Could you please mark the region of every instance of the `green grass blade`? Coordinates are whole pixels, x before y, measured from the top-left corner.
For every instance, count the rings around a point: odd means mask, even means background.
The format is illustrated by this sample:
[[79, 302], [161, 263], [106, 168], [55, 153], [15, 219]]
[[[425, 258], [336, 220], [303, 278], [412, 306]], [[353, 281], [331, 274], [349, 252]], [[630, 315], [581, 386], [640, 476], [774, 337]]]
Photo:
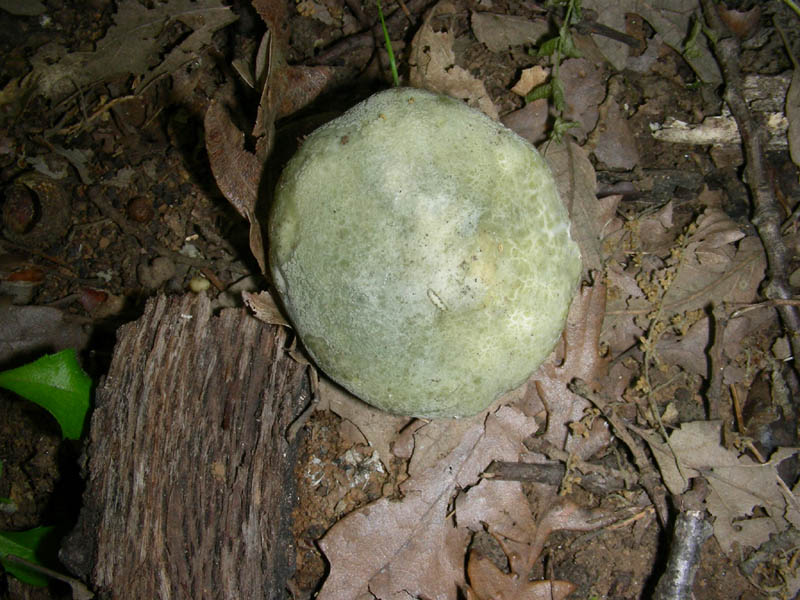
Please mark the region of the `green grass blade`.
[[53, 533], [55, 527], [50, 526], [46, 527], [39, 527], [25, 531], [17, 532], [0, 532], [0, 562], [7, 573], [28, 584], [41, 587], [47, 585], [48, 581], [47, 577], [22, 565], [6, 560], [8, 555], [16, 556], [36, 564], [42, 564], [40, 557], [42, 546], [47, 543], [46, 538]]
[[380, 0], [376, 0], [378, 13], [382, 28], [385, 44], [388, 54], [390, 67], [392, 74], [394, 85], [396, 87], [400, 86], [398, 72], [395, 58], [383, 14]]
[[64, 437], [70, 439], [79, 439], [83, 432], [89, 407], [91, 384], [91, 379], [80, 367], [73, 348], [51, 355], [47, 355], [33, 362], [18, 368], [0, 372], [0, 385], [41, 406], [55, 417], [61, 427]]

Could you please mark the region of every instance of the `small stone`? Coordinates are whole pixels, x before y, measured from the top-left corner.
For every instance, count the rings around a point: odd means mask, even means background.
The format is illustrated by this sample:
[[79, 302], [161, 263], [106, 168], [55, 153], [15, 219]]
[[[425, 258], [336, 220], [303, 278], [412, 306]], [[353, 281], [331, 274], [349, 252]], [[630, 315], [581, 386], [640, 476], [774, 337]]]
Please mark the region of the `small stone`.
[[191, 291], [195, 293], [199, 293], [206, 290], [210, 288], [210, 281], [204, 277], [196, 276], [191, 279], [189, 283], [189, 287]]
[[128, 212], [128, 216], [130, 220], [140, 223], [147, 223], [153, 219], [155, 212], [152, 203], [149, 199], [142, 196], [138, 196], [130, 200], [127, 208]]

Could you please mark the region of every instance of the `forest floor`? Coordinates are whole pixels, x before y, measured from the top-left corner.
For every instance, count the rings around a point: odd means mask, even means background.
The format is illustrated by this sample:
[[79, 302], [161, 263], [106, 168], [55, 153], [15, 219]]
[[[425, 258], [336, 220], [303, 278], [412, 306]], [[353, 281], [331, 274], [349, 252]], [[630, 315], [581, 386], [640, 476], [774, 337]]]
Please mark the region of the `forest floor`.
[[[294, 523], [296, 571], [286, 598], [412, 598], [650, 598], [667, 561], [676, 515], [701, 509], [713, 533], [702, 544], [693, 593], [697, 599], [794, 598], [800, 589], [797, 412], [797, 373], [793, 370], [790, 296], [800, 288], [798, 217], [800, 147], [800, 19], [787, 2], [731, 2], [721, 15], [737, 33], [734, 57], [720, 58], [695, 26], [708, 18], [698, 0], [584, 0], [575, 20], [561, 29], [567, 3], [505, 0], [413, 0], [383, 5], [401, 84], [447, 93], [489, 114], [537, 146], [552, 166], [584, 257], [585, 274], [561, 346], [529, 381], [474, 419], [429, 422], [376, 414], [321, 377], [318, 407], [305, 424]], [[257, 151], [269, 155], [264, 179], [270, 182], [305, 134], [375, 91], [393, 85], [375, 4], [354, 0], [234, 1], [230, 7], [219, 0], [8, 1], [0, 9], [0, 183], [4, 191], [0, 253], [0, 369], [18, 365], [47, 351], [74, 346], [96, 381], [109, 366], [116, 328], [140, 316], [145, 300], [157, 294], [207, 293], [218, 308], [241, 306], [241, 293], [270, 287], [253, 253], [247, 223], [223, 195], [208, 163], [218, 149], [205, 138], [209, 101], [221, 101]], [[81, 501], [80, 447], [61, 441], [58, 428], [42, 410], [0, 390], [0, 496], [11, 500], [0, 514], [0, 530], [22, 530], [46, 523], [74, 523]], [[755, 183], [722, 93], [734, 82], [763, 142], [764, 180]], [[754, 184], [767, 186], [777, 233], [765, 242], [784, 249], [779, 262], [767, 255]], [[11, 597], [59, 598], [59, 591], [28, 588], [8, 578], [4, 592]], [[562, 56], [535, 52], [560, 33]], [[732, 83], [722, 61], [735, 59], [743, 77]], [[525, 95], [549, 81], [542, 98], [526, 102]], [[353, 523], [375, 518], [367, 536]], [[562, 141], [552, 138], [553, 126], [566, 122]], [[373, 557], [392, 547], [392, 557], [376, 565]], [[277, 32], [264, 44], [265, 21]], [[486, 452], [464, 452], [465, 439]]]

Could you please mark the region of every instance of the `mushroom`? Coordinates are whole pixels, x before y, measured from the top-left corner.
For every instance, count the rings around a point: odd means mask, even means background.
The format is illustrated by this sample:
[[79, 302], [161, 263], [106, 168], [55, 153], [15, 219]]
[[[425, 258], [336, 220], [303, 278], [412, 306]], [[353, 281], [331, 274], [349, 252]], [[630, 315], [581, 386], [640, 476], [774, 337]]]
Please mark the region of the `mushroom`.
[[330, 377], [365, 402], [392, 413], [428, 418], [469, 416], [480, 412], [501, 394], [522, 384], [551, 352], [562, 331], [581, 272], [580, 252], [570, 235], [570, 222], [548, 166], [532, 145], [502, 125], [453, 98], [412, 88], [395, 88], [375, 94], [312, 133], [284, 169], [277, 186], [269, 220], [270, 270], [286, 311], [313, 361]]

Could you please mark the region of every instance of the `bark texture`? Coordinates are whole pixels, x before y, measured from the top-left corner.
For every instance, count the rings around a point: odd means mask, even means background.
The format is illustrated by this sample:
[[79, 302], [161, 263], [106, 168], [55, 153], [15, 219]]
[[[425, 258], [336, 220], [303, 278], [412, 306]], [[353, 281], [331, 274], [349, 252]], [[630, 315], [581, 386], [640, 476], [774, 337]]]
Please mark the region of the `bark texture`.
[[207, 297], [194, 295], [177, 298], [159, 297], [148, 302], [143, 317], [121, 329], [109, 373], [98, 388], [90, 435], [87, 490], [79, 523], [62, 550], [62, 560], [78, 574], [88, 579], [103, 598], [282, 598], [294, 555], [288, 524], [294, 497], [292, 479], [295, 445], [285, 439], [285, 432], [309, 399], [304, 367], [291, 359], [284, 350], [286, 330], [257, 321], [243, 309], [229, 309], [214, 317]]

